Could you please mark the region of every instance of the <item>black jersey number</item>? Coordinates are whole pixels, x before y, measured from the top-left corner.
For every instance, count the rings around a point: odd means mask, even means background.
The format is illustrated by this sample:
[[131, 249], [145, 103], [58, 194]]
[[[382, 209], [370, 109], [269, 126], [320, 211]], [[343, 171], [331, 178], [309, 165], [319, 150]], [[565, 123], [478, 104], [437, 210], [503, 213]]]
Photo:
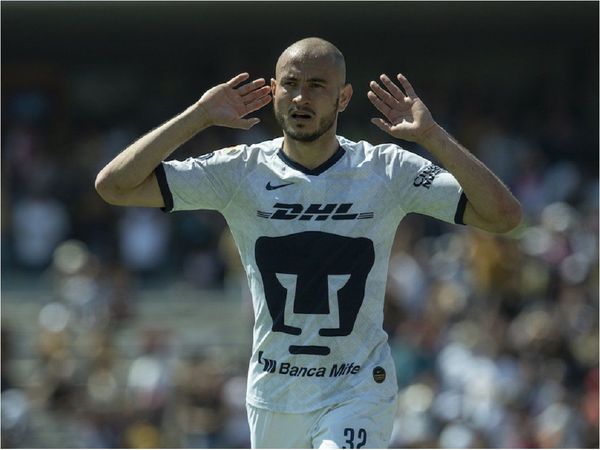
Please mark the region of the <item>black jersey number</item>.
[[[344, 437], [348, 446], [341, 447], [343, 448], [354, 449], [354, 448], [358, 449], [363, 448], [367, 441], [367, 434], [366, 430], [362, 428], [358, 429], [356, 433], [355, 433], [355, 429], [351, 428], [344, 428]], [[355, 435], [356, 435], [357, 440], [355, 444]]]
[[[288, 275], [295, 276], [295, 290], [293, 298], [293, 314], [330, 314], [329, 292], [330, 288], [328, 279], [333, 276], [346, 276], [345, 283], [337, 291], [339, 318], [339, 326], [334, 328], [320, 328], [319, 336], [348, 336], [352, 331], [359, 311], [364, 299], [366, 280], [374, 262], [374, 244], [369, 238], [354, 238], [322, 232], [310, 231], [278, 237], [260, 237], [255, 243], [255, 257], [263, 282], [268, 309], [273, 321], [272, 331], [301, 336], [302, 329], [285, 323], [285, 310], [288, 291], [282, 284], [277, 276]], [[329, 354], [329, 347], [300, 345], [289, 347], [292, 354], [311, 354], [322, 355]]]

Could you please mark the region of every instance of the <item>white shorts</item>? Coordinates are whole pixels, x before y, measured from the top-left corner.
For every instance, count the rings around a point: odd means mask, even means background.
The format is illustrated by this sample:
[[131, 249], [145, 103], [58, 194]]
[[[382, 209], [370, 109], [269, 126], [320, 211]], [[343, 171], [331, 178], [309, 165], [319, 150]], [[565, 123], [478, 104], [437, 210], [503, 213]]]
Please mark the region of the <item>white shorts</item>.
[[248, 419], [250, 427], [252, 448], [330, 448], [334, 449], [385, 448], [389, 446], [398, 399], [394, 397], [388, 401], [375, 401], [363, 398], [359, 398], [307, 413], [298, 414], [274, 412], [247, 404]]

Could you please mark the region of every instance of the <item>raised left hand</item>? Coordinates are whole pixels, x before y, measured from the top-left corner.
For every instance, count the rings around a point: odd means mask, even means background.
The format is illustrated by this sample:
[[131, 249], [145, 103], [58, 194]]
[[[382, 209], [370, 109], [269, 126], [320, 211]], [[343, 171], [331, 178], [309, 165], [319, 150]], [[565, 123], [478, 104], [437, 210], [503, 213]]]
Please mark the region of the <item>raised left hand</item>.
[[370, 101], [385, 117], [387, 121], [380, 118], [372, 118], [371, 122], [382, 130], [397, 138], [409, 141], [418, 142], [424, 140], [426, 135], [436, 124], [429, 110], [417, 95], [408, 80], [401, 74], [396, 75], [404, 91], [404, 93], [385, 73], [379, 78], [387, 90], [382, 87], [376, 81], [371, 81], [370, 86], [371, 90], [367, 94]]

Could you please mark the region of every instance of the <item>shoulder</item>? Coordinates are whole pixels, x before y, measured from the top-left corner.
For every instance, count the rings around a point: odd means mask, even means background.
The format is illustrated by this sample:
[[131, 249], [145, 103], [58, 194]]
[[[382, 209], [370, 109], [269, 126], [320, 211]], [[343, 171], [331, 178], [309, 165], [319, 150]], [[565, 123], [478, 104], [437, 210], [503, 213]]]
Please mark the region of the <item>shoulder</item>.
[[192, 159], [198, 162], [204, 163], [208, 165], [233, 164], [247, 164], [269, 156], [276, 153], [280, 146], [283, 138], [275, 139], [254, 144], [240, 144], [233, 146], [223, 148]]
[[261, 158], [270, 157], [274, 155], [282, 148], [283, 144], [283, 137], [279, 137], [274, 139], [269, 140], [258, 143], [245, 146], [246, 148], [246, 154], [248, 157]]
[[359, 165], [366, 164], [386, 166], [387, 165], [402, 164], [405, 162], [411, 162], [421, 157], [407, 150], [403, 149], [400, 145], [392, 143], [373, 144], [363, 140], [355, 142], [341, 136], [337, 136], [340, 144], [350, 155], [354, 162]]

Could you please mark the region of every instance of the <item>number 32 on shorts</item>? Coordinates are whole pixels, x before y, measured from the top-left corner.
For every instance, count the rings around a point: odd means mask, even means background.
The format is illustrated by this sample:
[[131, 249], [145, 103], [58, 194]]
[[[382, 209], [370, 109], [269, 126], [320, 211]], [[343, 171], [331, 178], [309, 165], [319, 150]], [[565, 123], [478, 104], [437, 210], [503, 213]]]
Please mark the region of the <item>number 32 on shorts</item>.
[[358, 449], [362, 448], [366, 445], [367, 441], [367, 433], [365, 429], [361, 428], [357, 430], [353, 428], [344, 428], [344, 436], [346, 445], [341, 448], [350, 449]]

